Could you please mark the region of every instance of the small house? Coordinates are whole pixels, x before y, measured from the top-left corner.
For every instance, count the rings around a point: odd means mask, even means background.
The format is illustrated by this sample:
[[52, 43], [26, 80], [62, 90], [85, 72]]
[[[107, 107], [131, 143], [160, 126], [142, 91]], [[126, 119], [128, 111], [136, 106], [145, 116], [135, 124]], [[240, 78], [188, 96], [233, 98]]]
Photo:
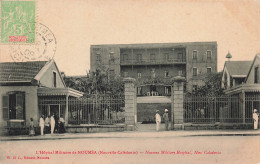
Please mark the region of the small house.
[[69, 98], [79, 97], [83, 96], [83, 93], [73, 89], [67, 88], [64, 82], [60, 72], [54, 60], [48, 61], [41, 61], [19, 62], [10, 62], [0, 63], [0, 99], [1, 97], [0, 106], [1, 107], [0, 114], [0, 127], [1, 133], [6, 132], [6, 128], [14, 128], [28, 127], [30, 118], [33, 118], [35, 125], [38, 125], [38, 121], [41, 115], [47, 116], [51, 114], [55, 114], [60, 117], [62, 114], [65, 119], [65, 124], [68, 124], [68, 102]]

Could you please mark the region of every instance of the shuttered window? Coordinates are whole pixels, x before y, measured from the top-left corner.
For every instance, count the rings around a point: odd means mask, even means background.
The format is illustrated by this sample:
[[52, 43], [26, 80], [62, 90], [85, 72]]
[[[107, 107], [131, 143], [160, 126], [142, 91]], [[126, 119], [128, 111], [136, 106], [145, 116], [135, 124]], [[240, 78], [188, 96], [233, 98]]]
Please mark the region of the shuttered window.
[[258, 83], [259, 81], [259, 67], [255, 67], [254, 81], [254, 83]]
[[24, 119], [24, 112], [25, 114], [24, 109], [24, 94], [16, 94], [16, 119]]
[[2, 102], [3, 119], [25, 119], [25, 94], [23, 93], [11, 93], [7, 95], [5, 95], [2, 97], [3, 103]]
[[2, 107], [3, 115], [3, 119], [9, 119], [9, 96], [8, 95], [4, 95], [2, 98]]

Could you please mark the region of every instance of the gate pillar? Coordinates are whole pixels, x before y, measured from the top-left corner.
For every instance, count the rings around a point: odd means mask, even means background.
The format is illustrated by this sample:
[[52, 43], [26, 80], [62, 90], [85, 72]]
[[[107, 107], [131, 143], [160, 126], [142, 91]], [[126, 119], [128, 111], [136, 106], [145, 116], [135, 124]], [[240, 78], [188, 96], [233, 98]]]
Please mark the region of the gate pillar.
[[184, 111], [183, 106], [184, 100], [184, 86], [185, 78], [180, 76], [177, 76], [173, 78], [173, 82], [172, 86], [171, 97], [172, 102], [171, 109], [172, 116], [171, 119], [171, 129], [174, 130], [179, 130], [184, 129], [183, 126], [183, 115]]
[[123, 79], [124, 85], [125, 93], [125, 121], [126, 129], [127, 131], [131, 131], [135, 130], [135, 128], [137, 121], [137, 106], [135, 82], [136, 80], [133, 78], [125, 78]]

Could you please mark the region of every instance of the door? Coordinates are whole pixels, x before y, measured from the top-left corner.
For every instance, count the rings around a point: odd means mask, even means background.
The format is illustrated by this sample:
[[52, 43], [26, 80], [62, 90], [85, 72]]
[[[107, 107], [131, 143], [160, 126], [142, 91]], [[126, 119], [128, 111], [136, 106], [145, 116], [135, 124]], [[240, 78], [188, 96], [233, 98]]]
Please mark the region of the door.
[[50, 105], [50, 109], [49, 114], [51, 115], [55, 115], [59, 117], [60, 117], [60, 105]]

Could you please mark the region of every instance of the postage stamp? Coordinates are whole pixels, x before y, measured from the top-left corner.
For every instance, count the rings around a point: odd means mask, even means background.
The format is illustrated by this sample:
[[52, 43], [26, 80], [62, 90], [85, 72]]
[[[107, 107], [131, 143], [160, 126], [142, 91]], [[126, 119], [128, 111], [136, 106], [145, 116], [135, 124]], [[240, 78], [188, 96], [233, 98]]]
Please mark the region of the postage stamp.
[[15, 62], [32, 61], [44, 61], [52, 59], [54, 57], [56, 50], [57, 44], [55, 36], [50, 29], [46, 26], [40, 23], [39, 22], [38, 27], [36, 33], [36, 42], [35, 44], [19, 45], [15, 44], [11, 44], [10, 47], [9, 51], [12, 58]]
[[4, 0], [0, 2], [1, 8], [1, 28], [0, 43], [31, 43], [35, 43], [36, 29], [36, 1], [32, 0], [33, 1], [22, 0], [16, 1]]

